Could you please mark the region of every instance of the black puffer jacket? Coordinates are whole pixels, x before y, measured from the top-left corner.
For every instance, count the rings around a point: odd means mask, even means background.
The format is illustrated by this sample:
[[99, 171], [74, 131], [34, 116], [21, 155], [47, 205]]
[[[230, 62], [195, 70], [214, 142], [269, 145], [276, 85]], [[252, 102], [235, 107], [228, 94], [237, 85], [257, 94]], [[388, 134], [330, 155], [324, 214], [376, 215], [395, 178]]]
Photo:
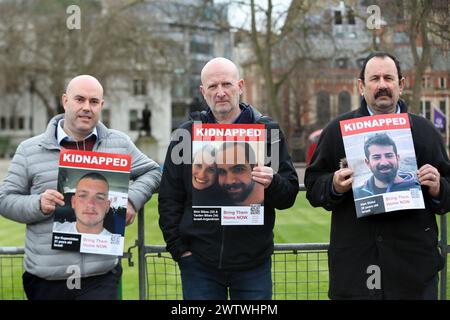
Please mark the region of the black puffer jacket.
[[[435, 214], [443, 214], [450, 211], [450, 163], [440, 135], [430, 122], [424, 118], [413, 114], [409, 115], [418, 168], [428, 163], [438, 169], [441, 175], [440, 183], [441, 189], [439, 202], [433, 201], [429, 196], [427, 187], [422, 187], [426, 208], [419, 210], [407, 210], [391, 212], [357, 219], [352, 190], [337, 198], [331, 191], [333, 174], [339, 169], [339, 162], [345, 155], [339, 121], [369, 115], [364, 99], [359, 109], [342, 115], [330, 123], [322, 133], [310, 167], [306, 169], [305, 180], [308, 201], [314, 206], [319, 206], [332, 211], [329, 257], [329, 297], [335, 299], [377, 299], [381, 298], [394, 299], [420, 299], [425, 286], [432, 280], [443, 266], [443, 260], [438, 250], [438, 230]], [[366, 282], [372, 273], [370, 266], [379, 266], [381, 273], [381, 290], [369, 289]], [[400, 102], [401, 112], [407, 112], [406, 104]]]
[[[273, 229], [275, 221], [275, 209], [285, 209], [293, 206], [298, 190], [298, 178], [288, 153], [284, 137], [280, 131], [279, 138], [274, 137], [273, 144], [279, 144], [279, 154], [280, 158], [278, 172], [274, 175], [272, 183], [265, 191], [265, 207], [264, 226], [223, 226], [218, 222], [193, 222], [192, 213], [192, 170], [190, 162], [176, 165], [171, 160], [170, 156], [183, 139], [172, 141], [168, 149], [159, 194], [159, 223], [167, 245], [167, 249], [174, 259], [178, 261], [182, 253], [189, 250], [199, 259], [206, 264], [225, 270], [244, 270], [257, 266], [270, 256], [273, 251]], [[279, 129], [279, 125], [268, 117], [263, 116], [251, 106], [241, 103], [242, 114], [237, 123], [264, 123], [268, 132], [267, 142], [271, 141], [270, 129]], [[190, 136], [193, 121], [211, 122], [211, 112], [202, 112], [195, 115], [193, 119], [180, 126], [181, 129], [187, 130]], [[272, 145], [267, 143], [268, 155], [271, 155]], [[191, 159], [190, 153], [188, 156], [184, 155], [184, 159]]]

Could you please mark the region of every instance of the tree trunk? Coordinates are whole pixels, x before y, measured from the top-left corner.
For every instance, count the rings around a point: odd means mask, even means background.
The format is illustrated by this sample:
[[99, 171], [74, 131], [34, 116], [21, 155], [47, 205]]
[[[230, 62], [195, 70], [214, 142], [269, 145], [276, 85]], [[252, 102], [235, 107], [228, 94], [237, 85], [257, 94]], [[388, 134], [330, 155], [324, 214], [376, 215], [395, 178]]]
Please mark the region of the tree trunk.
[[270, 115], [282, 125], [281, 117], [282, 113], [278, 99], [278, 91], [273, 79], [272, 60], [272, 45], [273, 41], [272, 28], [272, 13], [273, 5], [271, 0], [267, 0], [267, 3], [265, 35], [263, 36], [257, 31], [256, 24], [256, 5], [254, 0], [251, 0], [251, 32], [250, 37], [253, 48], [256, 55], [257, 63], [260, 68], [264, 82], [264, 96]]
[[45, 107], [47, 116], [47, 120], [50, 120], [55, 114], [55, 110], [52, 105], [51, 105], [49, 100], [43, 92], [41, 91], [36, 87], [35, 86], [34, 92], [37, 96], [42, 102]]
[[[422, 79], [428, 66], [430, 65], [430, 45], [428, 36], [427, 21], [431, 11], [431, 1], [423, 1], [415, 0], [411, 2], [410, 38], [410, 45], [414, 63], [414, 82], [412, 90], [412, 98], [410, 104], [410, 110], [415, 113], [420, 113], [420, 109], [422, 92]], [[421, 41], [422, 47], [421, 53], [420, 54], [417, 45], [417, 41]]]

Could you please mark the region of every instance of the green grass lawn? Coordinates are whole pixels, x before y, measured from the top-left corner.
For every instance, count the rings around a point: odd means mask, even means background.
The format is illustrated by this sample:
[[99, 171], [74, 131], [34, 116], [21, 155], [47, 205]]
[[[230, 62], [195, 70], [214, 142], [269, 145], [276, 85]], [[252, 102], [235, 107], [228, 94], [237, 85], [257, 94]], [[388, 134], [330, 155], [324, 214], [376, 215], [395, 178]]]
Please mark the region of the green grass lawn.
[[[275, 230], [275, 243], [328, 242], [329, 232], [329, 225], [330, 215], [323, 210], [312, 208], [305, 199], [305, 194], [301, 193], [298, 197], [297, 201], [294, 207], [288, 210], [278, 211]], [[157, 196], [147, 203], [145, 210], [145, 243], [155, 245], [165, 245], [164, 241], [158, 225]], [[25, 226], [21, 224], [10, 221], [0, 216], [0, 247], [16, 246], [19, 247], [24, 247]], [[122, 285], [123, 299], [139, 299], [138, 282], [138, 265], [137, 248], [132, 249], [134, 266], [129, 268], [127, 260], [123, 260], [123, 265], [124, 271], [122, 281]], [[125, 250], [134, 245], [137, 238], [137, 222], [126, 228], [125, 243]]]
[[[313, 252], [309, 254], [295, 255], [275, 254], [274, 259], [274, 269], [275, 273], [274, 284], [276, 291], [280, 292], [277, 299], [317, 299], [319, 296], [302, 293], [304, 288], [314, 292], [323, 292], [319, 297], [323, 298], [328, 287], [326, 254]], [[305, 198], [305, 193], [301, 192], [298, 196], [294, 207], [287, 210], [277, 211], [276, 224], [274, 233], [276, 243], [325, 243], [329, 242], [330, 224], [330, 213], [320, 208], [312, 208]], [[157, 196], [146, 204], [145, 213], [145, 243], [153, 245], [165, 245], [158, 225]], [[123, 299], [139, 299], [138, 282], [138, 263], [137, 248], [132, 249], [134, 266], [130, 267], [127, 260], [123, 260], [124, 271], [122, 281]], [[0, 217], [0, 247], [16, 246], [23, 247], [24, 243], [25, 226]], [[127, 228], [125, 238], [125, 250], [134, 245], [137, 238], [137, 221]], [[299, 285], [299, 277], [305, 277], [307, 283]], [[8, 266], [3, 265], [3, 269], [7, 270]], [[300, 273], [295, 270], [305, 270]], [[319, 269], [325, 271], [315, 272]], [[167, 268], [166, 264], [162, 268]]]
[[[299, 243], [328, 242], [329, 236], [329, 227], [330, 215], [324, 210], [311, 207], [307, 201], [304, 192], [299, 194], [295, 206], [287, 210], [277, 211], [276, 225], [274, 233], [276, 243]], [[155, 245], [165, 245], [158, 223], [157, 201], [156, 197], [147, 203], [145, 210], [145, 243]], [[123, 299], [138, 299], [137, 249], [132, 249], [135, 266], [130, 268], [124, 260], [123, 293]], [[127, 248], [134, 244], [137, 237], [137, 224], [135, 223], [126, 229], [126, 238], [125, 247]]]

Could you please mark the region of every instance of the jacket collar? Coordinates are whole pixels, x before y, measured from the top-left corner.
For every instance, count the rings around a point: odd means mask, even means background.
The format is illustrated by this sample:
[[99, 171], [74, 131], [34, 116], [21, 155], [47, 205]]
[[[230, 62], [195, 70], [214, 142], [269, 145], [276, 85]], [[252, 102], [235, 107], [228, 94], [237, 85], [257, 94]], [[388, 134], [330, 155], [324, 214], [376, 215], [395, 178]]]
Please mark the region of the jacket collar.
[[[249, 104], [241, 102], [239, 105], [241, 112], [237, 119], [232, 123], [253, 123], [257, 122], [262, 115], [259, 111]], [[215, 119], [210, 108], [201, 112], [197, 111], [190, 114], [190, 119], [193, 121], [200, 121], [203, 123], [216, 123]]]
[[[58, 122], [57, 128], [56, 131], [57, 141], [60, 146], [62, 144], [60, 143], [64, 140], [71, 141], [75, 141], [74, 139], [65, 132], [63, 128], [64, 124], [64, 119], [60, 119]], [[94, 135], [96, 137], [98, 136], [96, 127], [94, 127], [92, 132], [83, 139], [85, 140], [89, 138]]]
[[[396, 173], [401, 179], [401, 181], [397, 183], [393, 182], [389, 184], [386, 188], [386, 192], [390, 192], [393, 187], [400, 185], [410, 185], [414, 186], [418, 184], [417, 180], [415, 179], [411, 173], [405, 172], [400, 172], [400, 171]], [[384, 188], [379, 188], [375, 186], [375, 179], [373, 173], [372, 176], [365, 183], [363, 188], [364, 190], [373, 194], [373, 190], [378, 189], [382, 189]]]
[[[367, 103], [363, 96], [361, 99], [360, 107], [357, 109], [357, 113], [362, 116], [370, 116], [368, 109]], [[399, 99], [397, 104], [400, 108], [400, 113], [406, 113], [408, 112], [408, 108], [405, 102], [401, 99]]]
[[[56, 149], [60, 150], [60, 146], [57, 140], [57, 129], [59, 121], [64, 118], [64, 114], [58, 114], [51, 119], [48, 124], [46, 130], [43, 134], [43, 138], [40, 145], [48, 149]], [[99, 121], [96, 126], [97, 136], [97, 140], [96, 144], [100, 143], [104, 139], [107, 137], [108, 131], [107, 127], [105, 126]]]

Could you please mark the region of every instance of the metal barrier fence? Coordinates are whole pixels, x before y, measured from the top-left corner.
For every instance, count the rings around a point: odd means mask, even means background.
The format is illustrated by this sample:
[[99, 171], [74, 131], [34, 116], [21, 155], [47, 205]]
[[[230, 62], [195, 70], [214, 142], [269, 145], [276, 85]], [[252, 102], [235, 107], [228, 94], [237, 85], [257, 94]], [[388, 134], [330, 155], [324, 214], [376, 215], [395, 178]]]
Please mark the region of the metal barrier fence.
[[[318, 244], [276, 244], [272, 260], [273, 292], [273, 299], [278, 300], [318, 300], [327, 299], [328, 281], [327, 249], [329, 245], [320, 243]], [[142, 248], [143, 254], [143, 266], [139, 265], [139, 279], [140, 299], [161, 300], [182, 299], [181, 283], [178, 266], [166, 251], [164, 246], [146, 246]], [[26, 298], [23, 291], [21, 275], [24, 271], [23, 266], [23, 248], [0, 248], [0, 300], [21, 300]], [[440, 290], [440, 300], [446, 299], [446, 268], [440, 274], [441, 283]], [[126, 258], [131, 258], [129, 252]]]
[[[272, 259], [273, 300], [321, 300], [328, 299], [328, 260], [327, 255], [328, 243], [307, 243], [305, 244], [275, 244], [274, 252]], [[182, 292], [180, 276], [178, 266], [163, 246], [145, 246], [142, 250], [142, 257], [140, 263], [144, 271], [139, 273], [139, 280], [140, 300], [161, 300], [182, 299]], [[439, 300], [447, 300], [447, 267], [440, 271]]]
[[23, 259], [24, 249], [15, 247], [0, 247], [0, 300], [21, 300], [25, 299], [25, 295], [23, 290], [22, 281], [22, 275], [24, 271], [23, 264]]
[[[328, 244], [321, 243], [315, 244], [311, 243], [309, 244], [276, 244], [272, 259], [273, 298], [283, 300], [310, 300], [327, 299], [328, 281], [327, 250]], [[146, 246], [143, 248], [144, 272], [140, 272], [140, 299], [161, 300], [182, 299], [181, 283], [178, 266], [166, 251], [164, 246]]]
[[[276, 244], [272, 259], [273, 299], [307, 300], [327, 299], [328, 281], [328, 275], [327, 252], [328, 244]], [[131, 249], [136, 246], [138, 250], [139, 299], [182, 299], [181, 285], [178, 266], [166, 251], [164, 246], [145, 246], [145, 220], [144, 211], [140, 210], [138, 214], [138, 237], [135, 246], [129, 248], [122, 258], [128, 258], [130, 266], [132, 257]], [[24, 248], [0, 247], [0, 300], [8, 299], [12, 300], [25, 298], [22, 285], [23, 261]], [[447, 256], [449, 249], [447, 242], [447, 230], [446, 215], [441, 215], [440, 220], [440, 236], [439, 247], [445, 259], [444, 269], [440, 273], [440, 288], [439, 296], [442, 301], [447, 299]], [[301, 185], [302, 192], [305, 186]]]
[[[273, 299], [292, 299], [313, 300], [327, 299], [328, 283], [328, 265], [327, 254], [328, 244], [275, 244], [274, 252], [272, 260], [273, 292]], [[145, 246], [145, 233], [144, 229], [145, 221], [144, 211], [139, 211], [138, 216], [138, 239], [135, 244], [138, 248], [139, 268], [139, 296], [141, 300], [148, 299], [182, 299], [182, 294], [178, 267], [166, 251], [164, 246]], [[445, 262], [444, 267], [439, 274], [440, 281], [439, 288], [439, 300], [447, 300], [447, 257], [449, 250], [447, 243], [447, 215], [440, 215], [440, 235], [439, 246]], [[300, 184], [300, 191], [306, 191], [305, 186]]]
[[[26, 299], [25, 293], [23, 289], [22, 280], [22, 275], [25, 271], [23, 266], [24, 248], [18, 247], [0, 247], [0, 300], [22, 300]], [[123, 253], [122, 260], [127, 259], [131, 265], [132, 253], [128, 251]], [[119, 292], [120, 298], [122, 292]]]

